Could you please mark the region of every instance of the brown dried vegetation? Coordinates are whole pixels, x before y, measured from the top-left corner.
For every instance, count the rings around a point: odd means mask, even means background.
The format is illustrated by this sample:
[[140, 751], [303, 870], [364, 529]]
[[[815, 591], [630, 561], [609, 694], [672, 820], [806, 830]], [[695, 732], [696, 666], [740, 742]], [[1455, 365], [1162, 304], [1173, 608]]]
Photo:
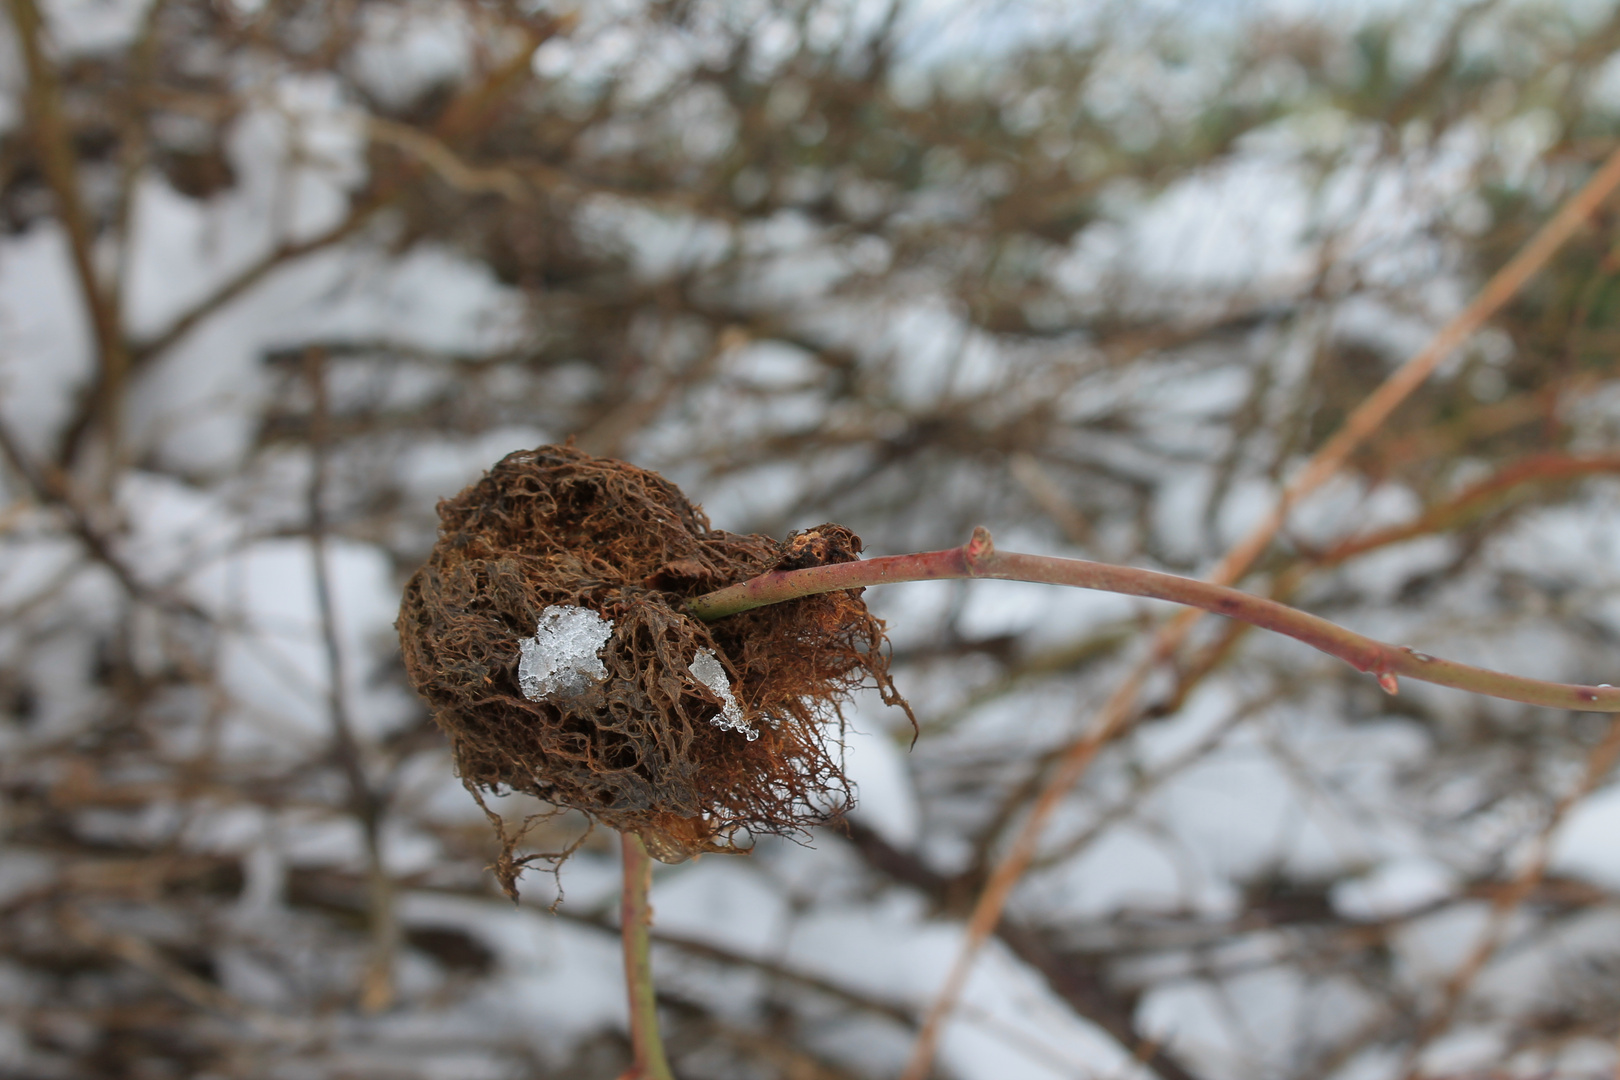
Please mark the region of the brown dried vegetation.
[[[790, 834], [849, 805], [848, 782], [829, 746], [829, 726], [850, 691], [870, 679], [890, 702], [903, 704], [888, 677], [882, 622], [870, 615], [856, 590], [807, 597], [708, 625], [681, 610], [683, 599], [763, 572], [854, 560], [862, 545], [850, 530], [830, 523], [779, 543], [767, 537], [716, 531], [675, 486], [653, 472], [563, 446], [509, 454], [476, 483], [439, 506], [443, 529], [430, 557], [407, 586], [398, 625], [408, 677], [450, 739], [461, 779], [473, 793], [518, 790], [642, 837], [655, 857], [674, 863], [705, 851], [736, 851], [739, 833]], [[530, 700], [518, 689], [518, 648], [548, 606], [584, 606], [612, 621], [615, 632], [602, 651], [608, 679], [578, 694]], [[722, 704], [688, 667], [703, 647], [721, 656], [739, 703], [762, 736], [751, 741], [709, 723]], [[502, 883], [515, 894], [514, 838], [503, 832]]]

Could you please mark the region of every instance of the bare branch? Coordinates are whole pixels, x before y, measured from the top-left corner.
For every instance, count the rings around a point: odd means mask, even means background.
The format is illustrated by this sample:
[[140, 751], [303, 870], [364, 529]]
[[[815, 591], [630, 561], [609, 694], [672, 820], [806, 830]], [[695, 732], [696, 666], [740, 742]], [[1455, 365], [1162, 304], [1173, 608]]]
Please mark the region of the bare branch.
[[98, 350], [98, 375], [85, 407], [86, 416], [100, 417], [108, 443], [108, 465], [105, 479], [109, 484], [117, 454], [118, 420], [129, 361], [117, 304], [117, 290], [103, 286], [95, 265], [91, 224], [81, 193], [76, 159], [67, 120], [62, 111], [61, 92], [55, 68], [45, 52], [43, 20], [34, 0], [8, 0], [28, 74], [28, 102], [32, 133], [68, 239], [73, 265]]

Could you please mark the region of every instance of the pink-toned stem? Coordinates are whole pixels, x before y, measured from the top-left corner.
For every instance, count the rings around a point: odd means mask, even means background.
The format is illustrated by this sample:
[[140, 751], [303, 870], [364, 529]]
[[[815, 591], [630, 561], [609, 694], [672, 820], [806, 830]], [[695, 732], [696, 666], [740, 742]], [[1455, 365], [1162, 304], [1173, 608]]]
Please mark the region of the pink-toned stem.
[[690, 600], [687, 611], [706, 621], [806, 595], [897, 582], [970, 578], [1016, 580], [1071, 586], [1164, 600], [1194, 607], [1287, 635], [1375, 676], [1383, 688], [1394, 694], [1402, 677], [1535, 705], [1596, 712], [1620, 712], [1620, 689], [1533, 680], [1437, 658], [1404, 646], [1391, 645], [1360, 635], [1323, 619], [1276, 602], [1220, 585], [1142, 569], [1078, 560], [995, 551], [989, 532], [979, 527], [967, 543], [957, 548], [768, 573]]
[[650, 963], [650, 908], [651, 859], [639, 837], [632, 832], [621, 833], [623, 872], [621, 921], [629, 1010], [629, 1023], [634, 1059], [633, 1067], [619, 1080], [674, 1080], [661, 1039], [656, 1012], [656, 998]]

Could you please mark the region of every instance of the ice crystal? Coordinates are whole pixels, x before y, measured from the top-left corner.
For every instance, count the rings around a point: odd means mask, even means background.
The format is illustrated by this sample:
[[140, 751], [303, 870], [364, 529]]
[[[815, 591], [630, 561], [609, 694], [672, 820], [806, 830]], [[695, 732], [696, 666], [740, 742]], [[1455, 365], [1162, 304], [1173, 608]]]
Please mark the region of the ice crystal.
[[607, 678], [607, 671], [599, 657], [600, 651], [612, 635], [613, 623], [592, 610], [570, 605], [551, 605], [540, 614], [535, 637], [520, 641], [519, 680], [524, 697], [537, 701], [553, 695], [576, 695]]
[[724, 729], [728, 728], [744, 733], [750, 742], [759, 738], [759, 732], [751, 727], [745, 718], [740, 706], [731, 690], [730, 684], [724, 669], [713, 651], [707, 648], [699, 648], [690, 666], [690, 671], [697, 680], [713, 692], [722, 700], [722, 712], [712, 718], [711, 722]]

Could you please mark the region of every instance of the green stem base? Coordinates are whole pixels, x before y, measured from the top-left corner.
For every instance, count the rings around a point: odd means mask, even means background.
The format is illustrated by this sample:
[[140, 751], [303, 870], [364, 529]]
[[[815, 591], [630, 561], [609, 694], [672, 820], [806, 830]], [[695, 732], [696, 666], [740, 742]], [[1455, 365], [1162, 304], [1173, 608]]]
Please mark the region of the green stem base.
[[659, 1032], [655, 992], [650, 965], [650, 907], [651, 859], [639, 837], [629, 832], [622, 833], [623, 877], [621, 912], [622, 938], [629, 1008], [629, 1024], [635, 1064], [620, 1080], [674, 1080]]

